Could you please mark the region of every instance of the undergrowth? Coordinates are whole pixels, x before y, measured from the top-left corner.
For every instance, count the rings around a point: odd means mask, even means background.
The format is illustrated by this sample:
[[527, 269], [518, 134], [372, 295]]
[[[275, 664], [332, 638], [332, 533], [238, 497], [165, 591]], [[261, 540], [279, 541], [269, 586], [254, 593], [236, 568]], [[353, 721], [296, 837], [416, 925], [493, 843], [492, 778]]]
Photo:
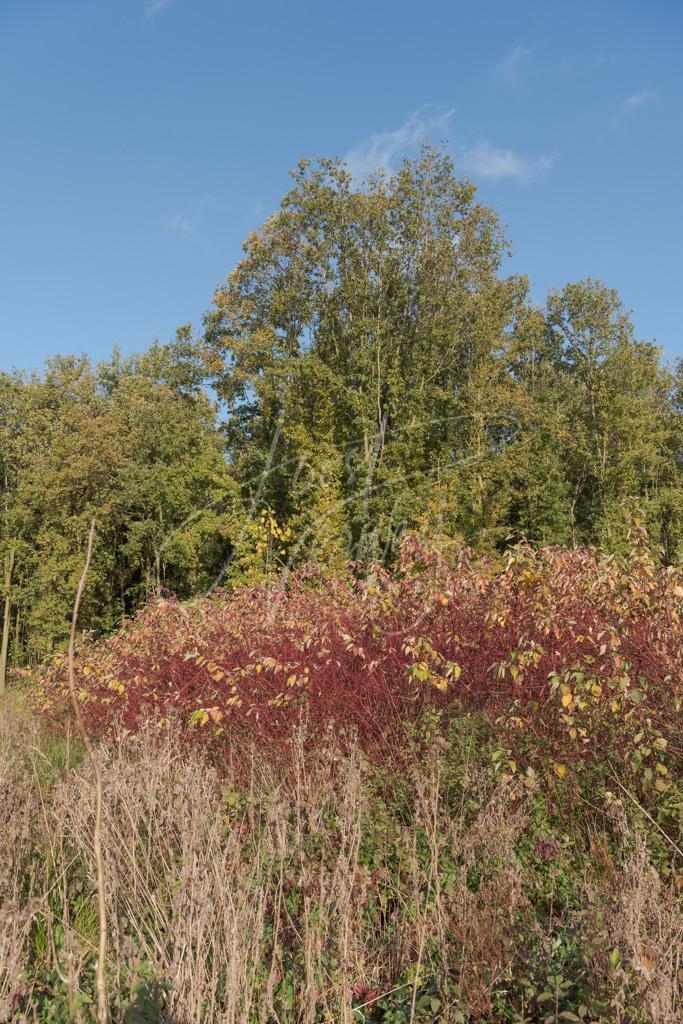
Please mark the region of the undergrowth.
[[[680, 1021], [683, 934], [680, 782], [683, 577], [680, 570], [658, 567], [637, 527], [629, 555], [609, 558], [590, 551], [516, 548], [502, 567], [406, 541], [397, 570], [352, 566], [346, 576], [324, 580], [311, 565], [294, 576], [185, 605], [160, 597], [108, 641], [83, 640], [76, 665], [83, 711], [100, 740], [104, 790], [104, 853], [110, 937], [107, 982], [114, 1021], [255, 1024], [382, 1022], [671, 1024]], [[0, 724], [0, 1021], [91, 1021], [98, 922], [91, 846], [94, 782], [66, 725], [63, 665], [55, 658], [32, 701], [43, 717], [5, 712]]]

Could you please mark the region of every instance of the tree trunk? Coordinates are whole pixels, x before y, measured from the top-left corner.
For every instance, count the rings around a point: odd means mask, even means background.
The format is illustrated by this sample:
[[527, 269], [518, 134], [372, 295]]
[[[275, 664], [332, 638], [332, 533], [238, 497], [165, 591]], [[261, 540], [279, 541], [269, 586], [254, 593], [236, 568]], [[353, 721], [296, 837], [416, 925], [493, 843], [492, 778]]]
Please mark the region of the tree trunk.
[[21, 622], [20, 607], [17, 607], [15, 615], [15, 630], [12, 651], [12, 661], [14, 666], [16, 667], [19, 661], [20, 650], [21, 646]]
[[11, 599], [11, 582], [14, 565], [15, 555], [14, 548], [10, 552], [5, 575], [5, 602], [3, 622], [2, 637], [0, 649], [0, 696], [4, 695], [6, 687], [6, 679], [7, 661], [10, 627]]

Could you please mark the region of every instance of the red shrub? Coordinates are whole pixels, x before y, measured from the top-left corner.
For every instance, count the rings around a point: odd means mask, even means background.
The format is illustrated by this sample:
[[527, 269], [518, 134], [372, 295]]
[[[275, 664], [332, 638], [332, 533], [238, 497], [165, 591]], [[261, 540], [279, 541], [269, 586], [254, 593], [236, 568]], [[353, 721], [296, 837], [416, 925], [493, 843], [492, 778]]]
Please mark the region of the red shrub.
[[[463, 709], [481, 710], [500, 723], [512, 756], [533, 761], [533, 737], [556, 753], [558, 775], [566, 771], [565, 762], [593, 757], [618, 736], [631, 737], [629, 754], [647, 765], [680, 741], [674, 732], [683, 676], [683, 573], [655, 567], [643, 543], [624, 561], [584, 550], [514, 548], [501, 571], [488, 562], [473, 562], [465, 549], [450, 561], [411, 538], [404, 543], [401, 563], [391, 575], [375, 565], [364, 577], [352, 566], [348, 577], [322, 581], [310, 566], [273, 586], [242, 589], [183, 606], [172, 600], [155, 600], [110, 640], [83, 643], [77, 669], [85, 710], [92, 726], [101, 730], [117, 720], [134, 729], [142, 714], [178, 715], [192, 738], [220, 749], [238, 737], [254, 740], [270, 752], [281, 753], [303, 713], [313, 736], [324, 737], [327, 728], [353, 729], [371, 757], [395, 756], [406, 730], [427, 705], [444, 709], [446, 715]], [[64, 707], [65, 663], [56, 663], [45, 678], [45, 708]]]

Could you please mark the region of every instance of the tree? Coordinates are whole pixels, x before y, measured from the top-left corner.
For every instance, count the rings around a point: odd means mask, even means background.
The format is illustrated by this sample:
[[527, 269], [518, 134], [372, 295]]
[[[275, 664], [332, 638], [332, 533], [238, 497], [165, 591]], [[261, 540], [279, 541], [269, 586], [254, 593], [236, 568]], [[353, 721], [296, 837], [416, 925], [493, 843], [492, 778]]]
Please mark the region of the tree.
[[[4, 565], [2, 577], [3, 616], [0, 644], [0, 694], [5, 690], [9, 650], [12, 612], [17, 603], [13, 588], [16, 557], [20, 538], [16, 512], [17, 473], [22, 444], [24, 394], [22, 380], [17, 374], [1, 374], [0, 379], [0, 559]], [[19, 624], [19, 611], [17, 607], [15, 622]]]
[[[656, 511], [665, 492], [681, 491], [680, 471], [676, 463], [671, 374], [661, 366], [661, 353], [654, 344], [635, 339], [633, 324], [615, 291], [590, 278], [549, 295], [547, 319], [556, 358], [565, 381], [570, 440], [566, 452], [566, 472], [571, 488], [574, 538], [578, 540], [613, 545], [623, 533], [624, 514], [629, 503], [641, 506], [657, 537], [662, 541], [660, 514]], [[665, 544], [671, 557], [672, 537]]]
[[318, 509], [301, 484], [304, 463], [311, 479], [317, 478], [315, 452], [320, 452], [335, 489], [335, 508], [355, 554], [375, 556], [390, 547], [397, 527], [417, 520], [426, 493], [456, 465], [462, 467], [462, 491], [476, 478], [478, 491], [468, 527], [479, 532], [493, 517], [486, 463], [508, 427], [500, 422], [501, 403], [491, 390], [489, 372], [527, 290], [523, 279], [497, 277], [506, 245], [495, 213], [476, 202], [474, 185], [456, 176], [448, 156], [426, 147], [417, 161], [407, 162], [390, 178], [380, 173], [358, 188], [347, 169], [338, 161], [300, 162], [280, 209], [245, 244], [245, 255], [215, 296], [215, 308], [204, 318], [207, 361], [228, 411], [227, 430], [236, 470], [248, 494], [257, 492], [284, 517], [313, 533]]

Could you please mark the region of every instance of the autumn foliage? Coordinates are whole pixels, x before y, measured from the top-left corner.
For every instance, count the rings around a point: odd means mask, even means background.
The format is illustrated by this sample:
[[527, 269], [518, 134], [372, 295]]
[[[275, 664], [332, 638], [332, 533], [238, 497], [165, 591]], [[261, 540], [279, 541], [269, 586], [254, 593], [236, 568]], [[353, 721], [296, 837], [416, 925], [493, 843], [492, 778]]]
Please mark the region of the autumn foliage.
[[[669, 756], [680, 748], [680, 726], [676, 726], [683, 676], [683, 571], [656, 566], [640, 527], [631, 529], [631, 552], [620, 558], [591, 551], [516, 546], [501, 567], [488, 560], [474, 561], [465, 549], [445, 550], [407, 538], [396, 570], [350, 565], [347, 576], [323, 579], [314, 565], [271, 584], [224, 592], [186, 606], [168, 597], [153, 601], [111, 639], [82, 643], [77, 671], [84, 711], [94, 729], [134, 728], [149, 714], [178, 722], [190, 740], [212, 749], [219, 758], [234, 753], [245, 739], [282, 758], [297, 724], [304, 718], [312, 741], [324, 741], [328, 730], [354, 734], [372, 759], [400, 761], [405, 735], [427, 709], [439, 709], [443, 718], [466, 711], [483, 712], [499, 729], [501, 770], [532, 774], [540, 759], [549, 754], [559, 778], [579, 764], [614, 754], [652, 792], [666, 792]], [[46, 678], [41, 698], [47, 710], [58, 715], [64, 699], [65, 668], [58, 658]]]

